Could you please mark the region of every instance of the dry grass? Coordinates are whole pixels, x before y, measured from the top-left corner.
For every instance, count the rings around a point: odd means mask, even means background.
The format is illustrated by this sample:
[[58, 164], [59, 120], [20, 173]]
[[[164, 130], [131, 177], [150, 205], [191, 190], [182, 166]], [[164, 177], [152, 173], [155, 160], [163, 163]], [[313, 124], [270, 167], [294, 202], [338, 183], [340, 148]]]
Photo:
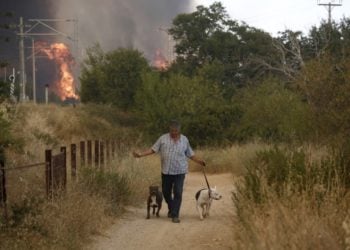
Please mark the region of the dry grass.
[[[262, 143], [254, 142], [241, 145], [234, 145], [228, 148], [212, 149], [204, 149], [196, 151], [196, 153], [200, 158], [204, 159], [207, 165], [206, 171], [210, 173], [216, 173], [231, 172], [238, 177], [244, 173], [244, 167], [245, 163], [251, 160], [255, 156], [256, 152], [269, 148], [270, 146], [266, 144]], [[201, 167], [191, 161], [190, 166], [190, 171], [201, 171]]]
[[344, 249], [344, 232], [342, 226], [347, 210], [345, 209], [348, 205], [349, 201], [337, 201], [329, 197], [320, 208], [314, 205], [309, 197], [301, 196], [303, 197], [294, 197], [286, 201], [276, 197], [265, 204], [261, 206], [247, 202], [241, 205], [245, 207], [237, 220], [236, 227], [234, 228], [236, 239], [234, 249], [326, 249]]
[[[23, 150], [19, 153], [13, 148], [7, 152], [9, 154], [8, 159], [8, 165], [19, 165], [27, 162], [40, 161], [43, 159], [43, 151], [49, 147], [55, 147], [89, 139], [108, 139], [112, 138], [116, 140], [121, 144], [126, 145], [132, 144], [138, 139], [138, 135], [132, 127], [127, 127], [123, 126], [127, 119], [125, 115], [121, 114], [116, 110], [109, 107], [103, 108], [104, 107], [89, 105], [90, 106], [80, 105], [74, 108], [73, 106], [42, 105], [25, 104], [19, 105], [13, 113], [12, 124], [13, 122], [13, 134], [19, 138], [22, 142]], [[109, 117], [116, 117], [113, 120]]]
[[38, 200], [31, 198], [13, 207], [16, 214], [12, 216], [7, 227], [0, 231], [1, 239], [0, 249], [82, 249], [86, 243], [91, 234], [98, 233], [108, 222], [108, 218], [105, 213], [106, 201], [100, 197], [91, 195], [83, 191], [76, 186], [70, 190], [67, 194], [56, 198], [50, 202], [43, 200]]
[[[57, 152], [59, 146], [67, 145], [88, 139], [96, 139], [113, 138], [119, 140], [117, 156], [122, 156], [121, 159], [113, 161], [112, 171], [101, 173], [96, 172], [84, 177], [82, 172], [78, 172], [78, 182], [74, 183], [68, 178], [67, 192], [53, 201], [46, 201], [44, 167], [11, 171], [7, 171], [8, 213], [9, 220], [5, 223], [0, 217], [0, 249], [83, 249], [90, 235], [98, 232], [111, 221], [111, 215], [117, 214], [119, 208], [132, 201], [121, 196], [129, 197], [128, 193], [120, 195], [116, 190], [140, 190], [145, 190], [143, 183], [149, 180], [144, 179], [144, 173], [137, 173], [143, 169], [136, 166], [134, 171], [123, 171], [123, 177], [113, 173], [119, 173], [119, 168], [130, 169], [129, 162], [133, 161], [124, 157], [130, 144], [134, 144], [138, 137], [134, 129], [123, 125], [130, 120], [127, 116], [110, 107], [90, 106], [64, 107], [53, 105], [36, 105], [26, 104], [17, 106], [10, 115], [12, 123], [12, 132], [17, 138], [16, 145], [12, 145], [6, 152], [6, 167], [19, 166], [32, 163], [43, 162], [45, 149], [51, 148]], [[101, 180], [108, 180], [108, 185], [98, 182]], [[122, 183], [125, 178], [128, 183]], [[91, 190], [90, 184], [95, 184]], [[66, 152], [69, 156], [69, 147]], [[69, 164], [67, 173], [70, 173]], [[135, 196], [140, 194], [135, 191]], [[114, 195], [113, 200], [110, 195]]]
[[0, 242], [0, 249], [83, 249], [93, 234], [98, 234], [122, 211], [122, 207], [129, 204], [136, 205], [146, 202], [149, 184], [160, 183], [160, 173], [159, 159], [155, 157], [146, 158], [141, 161], [129, 156], [120, 159], [115, 159], [109, 167], [102, 172], [93, 168], [87, 168], [87, 175], [84, 169], [80, 169], [77, 183], [71, 182], [66, 193], [51, 202], [47, 202], [44, 196], [34, 196], [33, 190], [13, 200], [9, 206], [9, 215], [11, 219], [8, 226], [0, 229], [0, 235], [7, 239]]
[[140, 159], [135, 159], [130, 155], [122, 159], [118, 166], [117, 171], [126, 176], [127, 177], [131, 192], [131, 203], [135, 205], [140, 205], [140, 201], [146, 201], [146, 197], [148, 196], [148, 187], [152, 184], [156, 184], [161, 186], [160, 173], [161, 171], [159, 158], [155, 155]]
[[[347, 242], [350, 230], [348, 230], [350, 224], [348, 220], [348, 213], [350, 205], [350, 196], [346, 194], [346, 191], [340, 183], [334, 182], [332, 188], [327, 189], [309, 179], [311, 188], [301, 192], [291, 192], [293, 183], [289, 180], [285, 184], [285, 191], [280, 192], [276, 192], [276, 186], [268, 184], [267, 178], [263, 172], [258, 173], [256, 181], [249, 184], [251, 189], [253, 184], [255, 189], [260, 191], [256, 194], [263, 195], [263, 199], [253, 199], [253, 196], [247, 195], [249, 192], [243, 178], [236, 180], [236, 186], [238, 191], [233, 194], [236, 210], [236, 221], [234, 231], [236, 239], [234, 249], [344, 249], [348, 247]], [[306, 147], [300, 150], [307, 152], [307, 161], [311, 161], [315, 163], [319, 163], [323, 157], [328, 156], [328, 152], [323, 148]]]

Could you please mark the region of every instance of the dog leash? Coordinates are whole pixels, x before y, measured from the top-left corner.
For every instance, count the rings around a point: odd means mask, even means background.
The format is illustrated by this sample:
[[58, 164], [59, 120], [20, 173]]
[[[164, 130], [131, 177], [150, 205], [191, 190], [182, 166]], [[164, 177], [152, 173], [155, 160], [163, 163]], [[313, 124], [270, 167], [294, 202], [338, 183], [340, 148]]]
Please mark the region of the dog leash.
[[202, 169], [205, 179], [208, 189], [209, 198], [211, 198], [211, 191], [209, 183], [204, 169], [204, 166], [202, 166]]

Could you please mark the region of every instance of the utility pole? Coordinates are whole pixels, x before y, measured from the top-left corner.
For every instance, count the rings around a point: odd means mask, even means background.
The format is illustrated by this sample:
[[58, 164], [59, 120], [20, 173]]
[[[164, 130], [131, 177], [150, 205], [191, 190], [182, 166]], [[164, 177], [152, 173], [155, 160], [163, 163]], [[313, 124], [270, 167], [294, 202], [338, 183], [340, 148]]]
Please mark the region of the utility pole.
[[20, 28], [19, 37], [19, 47], [20, 73], [20, 102], [24, 102], [26, 98], [26, 77], [24, 51], [24, 28], [23, 17], [20, 17], [19, 30]]
[[328, 12], [328, 24], [331, 25], [332, 19], [332, 11], [334, 7], [337, 7], [342, 6], [342, 0], [328, 0], [328, 2], [323, 0], [318, 0], [317, 2], [319, 6], [323, 6], [327, 8]]
[[32, 38], [32, 75], [33, 79], [32, 77], [33, 85], [33, 103], [36, 104], [36, 64], [35, 66], [36, 62], [35, 49], [35, 45], [34, 38]]

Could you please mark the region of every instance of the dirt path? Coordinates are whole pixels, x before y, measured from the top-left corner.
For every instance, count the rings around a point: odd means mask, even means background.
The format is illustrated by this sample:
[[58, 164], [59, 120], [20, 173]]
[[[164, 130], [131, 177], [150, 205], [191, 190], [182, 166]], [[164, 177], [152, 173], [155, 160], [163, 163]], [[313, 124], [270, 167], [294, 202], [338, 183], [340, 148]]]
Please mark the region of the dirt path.
[[209, 175], [208, 178], [211, 185], [216, 185], [219, 192], [223, 195], [223, 199], [219, 201], [214, 201], [212, 205], [210, 217], [200, 221], [195, 206], [195, 200], [194, 195], [200, 188], [205, 187], [205, 181], [202, 173], [189, 173], [186, 177], [185, 182], [182, 207], [180, 213], [181, 223], [177, 224], [173, 223], [166, 215], [167, 211], [166, 203], [163, 203], [163, 207], [160, 213], [160, 218], [153, 217], [149, 220], [145, 220], [146, 212], [146, 205], [141, 208], [129, 208], [127, 213], [120, 219], [106, 232], [104, 236], [98, 236], [91, 245], [91, 249], [105, 250], [108, 249], [140, 249], [144, 250], [153, 249], [225, 249], [232, 249], [233, 233], [233, 221], [234, 209], [231, 197], [231, 193], [233, 189], [233, 177], [229, 174]]

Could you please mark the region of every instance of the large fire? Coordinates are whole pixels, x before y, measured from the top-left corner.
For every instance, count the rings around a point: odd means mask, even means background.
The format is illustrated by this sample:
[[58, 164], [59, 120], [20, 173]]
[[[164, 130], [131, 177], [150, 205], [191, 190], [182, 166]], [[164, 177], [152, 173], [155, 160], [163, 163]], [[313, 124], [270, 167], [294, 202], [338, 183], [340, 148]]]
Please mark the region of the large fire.
[[169, 65], [169, 63], [161, 52], [160, 49], [157, 49], [153, 61], [153, 65], [156, 69], [160, 70], [164, 70], [168, 69]]
[[75, 83], [73, 75], [71, 70], [71, 66], [75, 63], [68, 47], [68, 46], [63, 43], [54, 43], [49, 45], [44, 42], [36, 42], [35, 46], [37, 50], [41, 51], [47, 55], [50, 60], [54, 60], [57, 65], [59, 69], [59, 79], [55, 83], [53, 90], [60, 98], [63, 101], [68, 98], [75, 99], [79, 99], [79, 97], [75, 92]]

